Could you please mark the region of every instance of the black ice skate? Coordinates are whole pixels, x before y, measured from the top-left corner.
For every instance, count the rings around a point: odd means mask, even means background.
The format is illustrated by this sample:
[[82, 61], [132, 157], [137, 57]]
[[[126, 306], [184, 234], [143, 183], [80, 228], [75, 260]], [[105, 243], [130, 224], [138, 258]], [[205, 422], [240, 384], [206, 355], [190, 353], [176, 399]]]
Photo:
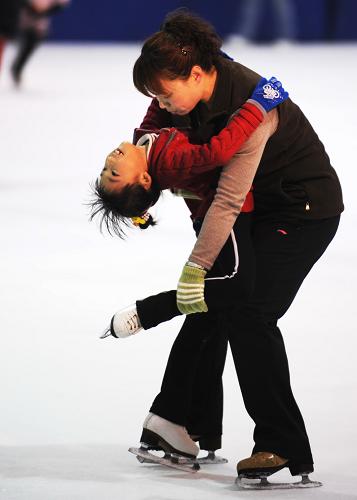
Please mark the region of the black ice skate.
[[[322, 486], [322, 483], [310, 480], [309, 475], [313, 470], [312, 465], [293, 466], [288, 460], [270, 452], [257, 452], [250, 457], [240, 461], [237, 465], [238, 478], [235, 480], [239, 488], [244, 489], [260, 490], [265, 489], [283, 489], [306, 488], [317, 487]], [[285, 467], [289, 468], [292, 475], [301, 475], [301, 480], [296, 482], [290, 482], [270, 483], [267, 478]]]

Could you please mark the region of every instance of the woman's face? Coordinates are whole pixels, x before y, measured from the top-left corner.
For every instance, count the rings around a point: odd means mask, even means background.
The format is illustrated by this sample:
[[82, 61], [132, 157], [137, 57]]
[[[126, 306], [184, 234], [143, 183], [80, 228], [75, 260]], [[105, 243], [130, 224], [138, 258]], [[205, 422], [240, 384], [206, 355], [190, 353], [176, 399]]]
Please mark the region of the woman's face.
[[147, 172], [147, 165], [145, 153], [143, 153], [142, 149], [128, 142], [123, 142], [107, 156], [104, 167], [101, 173], [100, 180], [101, 184], [105, 189], [119, 191], [126, 185], [145, 181], [149, 175]]
[[191, 72], [190, 76], [186, 79], [177, 79], [173, 80], [161, 79], [160, 81], [164, 93], [156, 95], [161, 109], [165, 109], [172, 114], [179, 115], [185, 115], [192, 111], [199, 101], [205, 99], [205, 85], [204, 72], [198, 67], [194, 67]]

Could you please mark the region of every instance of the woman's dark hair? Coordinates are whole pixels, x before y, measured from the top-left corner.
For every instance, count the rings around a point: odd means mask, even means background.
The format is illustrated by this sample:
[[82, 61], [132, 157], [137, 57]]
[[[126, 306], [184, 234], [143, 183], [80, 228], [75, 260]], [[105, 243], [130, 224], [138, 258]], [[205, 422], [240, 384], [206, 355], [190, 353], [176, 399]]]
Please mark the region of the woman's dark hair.
[[211, 70], [220, 54], [222, 42], [212, 25], [186, 9], [182, 8], [169, 13], [162, 24], [161, 29], [146, 40], [142, 48], [141, 54], [135, 63], [133, 70], [133, 81], [136, 88], [145, 95], [151, 97], [163, 93], [160, 82], [161, 78], [172, 80], [179, 78], [184, 79], [188, 78], [194, 65], [198, 65], [206, 72]]
[[[101, 216], [100, 223], [100, 231], [105, 226], [109, 234], [115, 234], [124, 240], [125, 234], [124, 228], [132, 225], [130, 218], [142, 216], [148, 209], [158, 201], [161, 191], [157, 182], [152, 177], [152, 182], [151, 186], [148, 190], [139, 184], [128, 184], [119, 192], [110, 191], [105, 189], [101, 184], [99, 178], [92, 187], [95, 199], [88, 204], [91, 208], [90, 221], [99, 214]], [[149, 220], [146, 222], [145, 226], [157, 224], [150, 214]]]

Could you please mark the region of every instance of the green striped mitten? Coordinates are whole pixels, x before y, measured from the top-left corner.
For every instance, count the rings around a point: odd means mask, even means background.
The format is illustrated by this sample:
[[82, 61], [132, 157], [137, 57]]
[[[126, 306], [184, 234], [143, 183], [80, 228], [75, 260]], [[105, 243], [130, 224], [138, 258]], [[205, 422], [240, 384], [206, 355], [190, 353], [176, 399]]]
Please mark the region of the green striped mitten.
[[207, 312], [208, 308], [204, 298], [204, 279], [207, 272], [206, 270], [191, 263], [188, 262], [184, 267], [177, 288], [177, 307], [182, 314], [190, 314], [194, 313]]

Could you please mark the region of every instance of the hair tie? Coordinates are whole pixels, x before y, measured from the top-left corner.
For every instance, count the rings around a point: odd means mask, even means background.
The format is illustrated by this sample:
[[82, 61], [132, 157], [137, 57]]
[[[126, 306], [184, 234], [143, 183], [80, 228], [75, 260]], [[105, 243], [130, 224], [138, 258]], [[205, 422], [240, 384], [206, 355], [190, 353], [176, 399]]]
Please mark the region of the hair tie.
[[145, 229], [151, 225], [152, 217], [150, 213], [148, 212], [146, 212], [140, 216], [132, 217], [131, 216], [131, 220], [134, 225], [135, 226], [140, 228], [141, 229]]

